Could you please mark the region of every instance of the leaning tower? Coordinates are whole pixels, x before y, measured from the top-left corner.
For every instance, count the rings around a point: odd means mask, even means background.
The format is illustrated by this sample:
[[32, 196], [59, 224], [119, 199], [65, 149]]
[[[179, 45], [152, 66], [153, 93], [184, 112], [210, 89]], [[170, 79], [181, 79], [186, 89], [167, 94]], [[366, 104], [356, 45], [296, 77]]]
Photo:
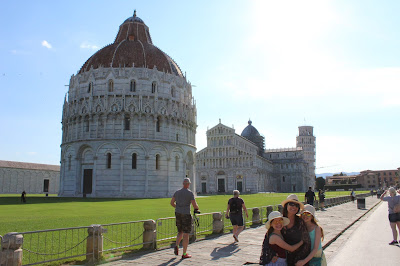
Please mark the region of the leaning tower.
[[[181, 188], [183, 179], [187, 177], [194, 179], [195, 168], [194, 164], [195, 160], [196, 107], [192, 94], [192, 86], [173, 59], [153, 44], [148, 26], [134, 12], [132, 17], [127, 18], [120, 26], [114, 42], [102, 48], [90, 57], [70, 80], [68, 93], [64, 102], [62, 118], [62, 130], [60, 184], [59, 196], [96, 197], [167, 197], [172, 195], [175, 190]], [[192, 187], [197, 183], [193, 180]]]
[[308, 169], [304, 184], [306, 188], [310, 187], [314, 187], [315, 179], [315, 173], [316, 151], [316, 138], [313, 134], [313, 126], [299, 126], [299, 134], [296, 138], [296, 147], [302, 147], [304, 154], [304, 159], [308, 164]]

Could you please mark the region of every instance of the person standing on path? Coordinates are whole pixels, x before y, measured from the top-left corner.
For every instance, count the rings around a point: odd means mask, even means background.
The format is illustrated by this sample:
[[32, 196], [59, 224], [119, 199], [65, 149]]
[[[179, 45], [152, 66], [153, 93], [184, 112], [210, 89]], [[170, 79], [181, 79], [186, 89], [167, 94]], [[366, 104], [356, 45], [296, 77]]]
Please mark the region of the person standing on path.
[[350, 194], [352, 202], [354, 202], [354, 201], [356, 197], [356, 195], [354, 190], [353, 188]]
[[[387, 201], [388, 203], [388, 208], [389, 214], [388, 216], [393, 236], [393, 241], [389, 243], [389, 245], [393, 245], [398, 244], [398, 233], [397, 229], [398, 229], [400, 235], [400, 195], [397, 194], [395, 188], [393, 187], [388, 188], [390, 189], [382, 193], [381, 197], [379, 198], [383, 201]], [[385, 197], [385, 196], [387, 192], [389, 192], [389, 196]]]
[[247, 219], [248, 217], [248, 212], [244, 202], [242, 198], [239, 197], [240, 193], [237, 189], [233, 191], [233, 197], [228, 202], [226, 213], [226, 219], [230, 218], [232, 226], [233, 226], [233, 237], [237, 243], [238, 242], [239, 242], [238, 238], [239, 234], [243, 231], [244, 227], [242, 211], [242, 209], [245, 211]]
[[177, 255], [179, 254], [179, 245], [182, 240], [183, 252], [182, 259], [191, 258], [192, 256], [187, 253], [187, 249], [189, 241], [189, 235], [191, 231], [193, 223], [192, 217], [190, 213], [190, 205], [193, 205], [194, 209], [198, 210], [199, 208], [194, 196], [193, 192], [189, 190], [189, 187], [191, 182], [189, 178], [185, 178], [183, 181], [183, 188], [175, 192], [170, 202], [171, 206], [175, 208], [176, 225], [178, 230], [178, 233], [176, 241], [176, 245], [174, 249], [174, 254]]
[[313, 192], [311, 187], [310, 186], [308, 190], [305, 194], [305, 202], [308, 204], [313, 205], [314, 201], [315, 199], [316, 201], [316, 197], [314, 192]]
[[325, 194], [324, 190], [320, 189], [319, 190], [318, 194], [319, 200], [319, 202], [321, 207], [321, 211], [325, 211], [324, 204], [325, 198]]
[[303, 240], [303, 245], [295, 251], [287, 253], [287, 264], [290, 266], [294, 266], [297, 261], [305, 259], [309, 255], [311, 251], [311, 242], [309, 234], [306, 226], [303, 220], [299, 217], [298, 213], [304, 206], [298, 199], [297, 195], [291, 193], [281, 204], [283, 207], [283, 216], [289, 218], [290, 222], [282, 231], [283, 238], [289, 245], [293, 245]]

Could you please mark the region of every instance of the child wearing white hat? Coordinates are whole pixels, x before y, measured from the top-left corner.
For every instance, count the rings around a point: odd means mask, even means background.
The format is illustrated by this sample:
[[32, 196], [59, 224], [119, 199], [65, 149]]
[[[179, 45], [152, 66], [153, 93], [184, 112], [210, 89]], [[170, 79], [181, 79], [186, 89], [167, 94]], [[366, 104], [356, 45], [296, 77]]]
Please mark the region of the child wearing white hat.
[[[262, 253], [260, 259], [260, 264], [265, 265], [272, 266], [270, 265], [279, 266], [286, 266], [286, 251], [292, 252], [299, 248], [303, 243], [303, 241], [298, 242], [297, 244], [291, 245], [287, 244], [283, 239], [281, 232], [284, 226], [288, 225], [290, 221], [287, 217], [283, 217], [281, 213], [277, 211], [272, 211], [268, 216], [268, 220], [266, 224], [267, 232], [263, 244]], [[277, 261], [273, 262], [271, 261], [274, 256], [278, 257]]]
[[310, 266], [316, 266], [327, 265], [325, 256], [322, 249], [322, 241], [324, 237], [323, 229], [319, 226], [317, 218], [315, 216], [315, 209], [312, 205], [306, 204], [301, 212], [302, 219], [305, 223], [310, 236], [311, 242], [311, 251], [309, 255], [304, 259], [299, 261], [294, 265], [299, 266], [303, 266], [308, 262]]

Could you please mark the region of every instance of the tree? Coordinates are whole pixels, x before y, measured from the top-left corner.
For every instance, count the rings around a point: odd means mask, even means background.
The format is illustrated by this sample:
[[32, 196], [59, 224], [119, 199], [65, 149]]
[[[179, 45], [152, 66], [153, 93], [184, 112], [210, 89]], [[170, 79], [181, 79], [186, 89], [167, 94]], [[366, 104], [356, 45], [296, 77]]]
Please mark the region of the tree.
[[324, 178], [322, 177], [318, 177], [317, 179], [316, 177], [315, 188], [316, 190], [323, 189], [325, 185], [325, 181], [326, 182]]

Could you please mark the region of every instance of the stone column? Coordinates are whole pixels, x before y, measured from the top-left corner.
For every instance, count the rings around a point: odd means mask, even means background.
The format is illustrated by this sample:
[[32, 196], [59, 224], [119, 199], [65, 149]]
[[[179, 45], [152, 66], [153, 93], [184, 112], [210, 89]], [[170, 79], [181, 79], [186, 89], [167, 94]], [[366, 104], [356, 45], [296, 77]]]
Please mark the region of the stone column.
[[153, 220], [148, 220], [143, 223], [144, 230], [143, 237], [143, 243], [147, 243], [145, 244], [143, 244], [143, 248], [146, 249], [151, 249], [156, 247], [156, 222]]
[[[86, 255], [86, 260], [90, 261], [94, 258], [96, 261], [101, 259], [103, 252], [103, 235], [101, 235], [107, 231], [100, 225], [96, 225], [96, 224], [88, 228], [88, 234], [86, 252], [90, 255]], [[93, 253], [93, 255], [91, 254], [89, 253]]]
[[148, 170], [149, 164], [148, 162], [150, 157], [147, 154], [145, 157], [145, 186], [144, 195], [146, 198], [148, 191], [148, 174], [149, 168]]
[[224, 224], [222, 220], [222, 214], [219, 212], [215, 213], [213, 213], [213, 233], [217, 234], [222, 233], [223, 233], [224, 228]]
[[262, 221], [261, 220], [260, 213], [260, 209], [258, 208], [253, 208], [252, 211], [253, 215], [252, 216], [252, 224], [254, 224], [252, 225], [261, 224]]
[[5, 235], [4, 236], [1, 241], [0, 260], [0, 265], [3, 266], [7, 265], [8, 266], [18, 266], [22, 265], [22, 261], [23, 253], [21, 247], [23, 243], [23, 236], [24, 235], [13, 232]]
[[123, 174], [124, 170], [123, 172], [124, 166], [124, 160], [125, 156], [123, 155], [121, 155], [120, 158], [120, 195], [124, 195], [122, 194], [123, 188], [123, 180], [124, 172]]

